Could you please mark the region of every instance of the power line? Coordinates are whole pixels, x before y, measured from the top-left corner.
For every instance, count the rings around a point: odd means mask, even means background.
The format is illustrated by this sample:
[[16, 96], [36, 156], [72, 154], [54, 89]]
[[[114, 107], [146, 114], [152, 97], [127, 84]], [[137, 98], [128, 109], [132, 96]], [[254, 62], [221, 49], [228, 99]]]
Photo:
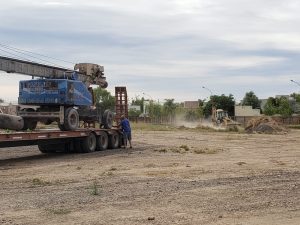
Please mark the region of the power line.
[[25, 52], [32, 54], [41, 56], [46, 58], [53, 59], [55, 60], [64, 62], [69, 63], [73, 65], [77, 63], [75, 63], [70, 61], [64, 60], [49, 56], [38, 53], [33, 52], [26, 50], [25, 50], [18, 48], [10, 46], [6, 44], [0, 43], [0, 45], [4, 47], [8, 47], [13, 49]]
[[34, 61], [19, 55], [14, 54], [4, 50], [2, 49], [4, 48], [7, 50], [24, 55], [28, 57], [36, 59], [40, 61], [46, 62], [49, 66], [54, 66], [69, 69], [67, 70], [72, 70], [74, 69], [67, 68], [64, 66], [62, 66], [48, 60], [43, 59], [39, 57], [34, 56], [34, 55], [38, 55], [44, 57], [54, 59], [54, 60], [66, 62], [74, 65], [75, 63], [70, 62], [65, 60], [63, 60], [48, 56], [32, 52], [9, 46], [5, 44], [1, 43], [0, 44], [0, 50], [5, 51], [5, 52], [18, 57], [19, 58], [24, 58], [28, 61], [32, 62], [39, 63], [39, 62]]
[[22, 52], [22, 50], [15, 50], [13, 47], [5, 46], [0, 43], [0, 49], [1, 47], [11, 51], [16, 52], [18, 53], [26, 56], [29, 57], [36, 59], [40, 61], [46, 62], [48, 64], [52, 66], [55, 66], [64, 68], [64, 66], [59, 65], [50, 61], [42, 59], [38, 57], [33, 56]]
[[[14, 50], [8, 47], [4, 47], [4, 48], [9, 50], [12, 51], [13, 51], [26, 56], [29, 57], [42, 61], [50, 64], [54, 66], [61, 66], [56, 64], [55, 64], [49, 61], [41, 59], [37, 57], [29, 55], [25, 53], [21, 52], [17, 50]], [[1, 45], [0, 43], [0, 47], [1, 49]]]
[[10, 52], [2, 49], [0, 47], [0, 51], [4, 52], [10, 55], [7, 56], [9, 57], [13, 56], [17, 58], [15, 59], [25, 60], [30, 62], [34, 62], [26, 58], [21, 56], [21, 57], [18, 55]]

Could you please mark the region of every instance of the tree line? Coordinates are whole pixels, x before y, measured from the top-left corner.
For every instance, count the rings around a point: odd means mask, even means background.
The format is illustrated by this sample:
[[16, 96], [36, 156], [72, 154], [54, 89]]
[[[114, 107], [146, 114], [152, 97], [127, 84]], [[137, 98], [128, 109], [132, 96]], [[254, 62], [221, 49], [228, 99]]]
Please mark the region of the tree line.
[[[208, 101], [198, 99], [198, 107], [194, 109], [185, 109], [183, 103], [176, 103], [174, 99], [165, 99], [163, 104], [152, 100], [148, 100], [143, 97], [141, 98], [137, 97], [128, 104], [139, 106], [140, 110], [132, 109], [129, 110], [129, 116], [133, 117], [144, 116], [148, 116], [152, 118], [156, 118], [165, 117], [171, 119], [175, 117], [175, 115], [182, 115], [188, 121], [192, 121], [211, 116], [212, 110], [212, 106], [227, 111], [229, 116], [234, 116], [234, 109], [236, 102], [232, 94], [227, 95], [221, 94], [223, 95], [212, 95]], [[284, 116], [291, 116], [294, 112], [289, 101], [286, 97], [275, 98], [271, 97], [268, 98], [263, 109], [261, 109], [261, 102], [253, 91], [250, 91], [245, 93], [244, 99], [237, 105], [250, 106], [254, 109], [260, 109], [263, 114], [271, 116], [277, 114]], [[94, 90], [94, 94], [96, 105], [102, 113], [106, 109], [114, 110], [115, 104], [115, 97], [108, 91], [106, 89], [96, 88]], [[289, 96], [294, 98], [296, 102], [300, 104], [300, 94], [293, 93]], [[142, 115], [146, 111], [148, 115]]]
[[[197, 120], [204, 117], [208, 117], [211, 115], [213, 106], [218, 109], [222, 109], [228, 112], [228, 116], [234, 116], [234, 109], [236, 102], [232, 94], [227, 95], [221, 94], [223, 95], [211, 95], [209, 100], [206, 102], [200, 99], [198, 101], [198, 107], [194, 109], [185, 109], [183, 103], [176, 103], [174, 99], [165, 99], [164, 104], [150, 100], [146, 100], [144, 97], [140, 98], [137, 97], [131, 101], [131, 105], [139, 106], [140, 110], [132, 109], [129, 110], [129, 116], [134, 117], [138, 117], [146, 111], [148, 117], [155, 118], [165, 117], [171, 119], [175, 117], [175, 115], [182, 115], [186, 120], [191, 121]], [[268, 98], [262, 110], [261, 107], [261, 102], [253, 91], [248, 91], [245, 95], [242, 101], [238, 105], [250, 106], [255, 109], [260, 109], [263, 114], [273, 116], [271, 115], [279, 114], [283, 116], [291, 116], [294, 112], [289, 100], [285, 97], [276, 98], [272, 97]], [[96, 88], [94, 92], [95, 105], [99, 110], [102, 114], [106, 108], [114, 111], [115, 105], [115, 97], [108, 91], [106, 89]], [[300, 94], [293, 93], [289, 96], [294, 98], [295, 102], [300, 104]], [[0, 104], [4, 100], [0, 98]]]
[[[146, 101], [150, 103], [145, 104], [146, 99], [142, 98], [137, 98], [132, 100], [131, 104], [140, 106], [141, 110], [130, 109], [129, 114], [131, 116], [138, 116], [144, 111], [143, 107], [147, 107], [148, 116], [154, 118], [157, 117], [166, 116], [171, 118], [179, 114], [184, 115], [184, 118], [189, 121], [197, 120], [201, 118], [208, 117], [212, 114], [212, 108], [213, 106], [218, 109], [222, 109], [228, 112], [228, 116], [234, 116], [234, 109], [235, 105], [251, 106], [254, 109], [260, 109], [263, 114], [271, 116], [278, 114], [284, 116], [291, 116], [294, 112], [289, 99], [283, 96], [278, 98], [270, 97], [267, 100], [263, 108], [261, 108], [261, 100], [257, 97], [253, 91], [245, 92], [245, 95], [241, 102], [237, 104], [232, 94], [227, 95], [212, 95], [208, 101], [198, 100], [198, 108], [194, 109], [185, 109], [182, 103], [175, 103], [173, 99], [165, 99], [165, 102], [162, 104], [152, 101]], [[295, 93], [294, 93], [289, 96], [294, 98], [296, 103], [300, 103], [300, 95]]]

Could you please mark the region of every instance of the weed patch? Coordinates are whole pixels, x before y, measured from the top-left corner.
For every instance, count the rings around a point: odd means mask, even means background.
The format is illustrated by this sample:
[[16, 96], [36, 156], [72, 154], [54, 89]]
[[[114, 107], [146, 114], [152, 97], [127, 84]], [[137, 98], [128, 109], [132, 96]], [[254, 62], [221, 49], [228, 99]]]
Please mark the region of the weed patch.
[[189, 151], [191, 149], [186, 145], [182, 145], [178, 148], [185, 150], [185, 151]]
[[100, 175], [105, 176], [112, 176], [115, 174], [111, 171], [107, 171], [105, 172], [104, 172]]
[[153, 151], [161, 152], [162, 153], [166, 153], [168, 150], [164, 148], [162, 149], [156, 149]]
[[100, 193], [100, 188], [99, 190], [100, 186], [97, 184], [97, 180], [96, 182], [95, 180], [91, 186], [91, 195], [99, 195]]
[[221, 149], [211, 148], [205, 147], [204, 148], [194, 149], [193, 153], [194, 152], [196, 154], [215, 154], [223, 150]]
[[44, 186], [51, 185], [51, 182], [42, 180], [43, 179], [38, 178], [34, 178], [33, 180], [32, 178], [32, 184], [35, 186]]

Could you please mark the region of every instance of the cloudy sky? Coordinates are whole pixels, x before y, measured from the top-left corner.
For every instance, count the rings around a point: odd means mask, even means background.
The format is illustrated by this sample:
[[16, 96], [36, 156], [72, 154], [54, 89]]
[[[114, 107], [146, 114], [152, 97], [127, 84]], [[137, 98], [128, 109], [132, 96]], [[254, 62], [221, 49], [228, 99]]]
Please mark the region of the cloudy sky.
[[[213, 0], [100, 0], [52, 0], [0, 0], [0, 43], [21, 49], [38, 53], [72, 62], [90, 62], [104, 65], [106, 75], [109, 85], [108, 90], [113, 91], [115, 85], [127, 86], [129, 98], [142, 97], [162, 100], [168, 98], [174, 98], [178, 101], [203, 99], [209, 97], [210, 92], [201, 86], [207, 87], [214, 94], [233, 94], [237, 101], [241, 100], [247, 91], [253, 90], [260, 99], [279, 94], [288, 94], [300, 91], [300, 86], [290, 81], [291, 79], [300, 82], [300, 0]], [[18, 93], [18, 80], [30, 78], [0, 72], [0, 98], [10, 101], [16, 100]], [[57, 64], [71, 68], [73, 64], [55, 60]], [[0, 47], [0, 55], [7, 55], [4, 48]]]

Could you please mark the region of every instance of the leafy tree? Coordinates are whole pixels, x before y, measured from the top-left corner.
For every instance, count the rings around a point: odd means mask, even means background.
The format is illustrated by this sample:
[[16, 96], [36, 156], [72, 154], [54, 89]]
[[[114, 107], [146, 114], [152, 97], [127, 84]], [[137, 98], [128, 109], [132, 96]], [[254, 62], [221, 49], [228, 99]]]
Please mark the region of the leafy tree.
[[293, 111], [293, 110], [290, 105], [289, 100], [286, 98], [283, 97], [279, 99], [278, 113], [285, 117], [290, 116], [292, 115]]
[[148, 108], [149, 116], [153, 118], [158, 118], [162, 116], [163, 106], [158, 103], [156, 103], [152, 101], [151, 100], [148, 106]]
[[294, 93], [289, 96], [293, 97], [296, 101], [298, 103], [300, 103], [300, 94]]
[[268, 115], [272, 115], [276, 114], [277, 111], [276, 106], [276, 99], [272, 97], [268, 98], [268, 99], [264, 107], [264, 111], [263, 109], [264, 114]]
[[168, 116], [171, 119], [175, 117], [176, 107], [178, 106], [174, 103], [174, 99], [165, 99], [165, 103], [163, 105], [163, 111], [164, 115]]
[[268, 98], [267, 102], [264, 108], [264, 114], [269, 115], [279, 114], [283, 116], [290, 116], [293, 112], [293, 111], [287, 98], [283, 97], [279, 98], [275, 98], [271, 97], [269, 98]]
[[4, 101], [1, 97], [0, 99], [0, 103], [3, 103]]
[[242, 101], [242, 105], [248, 106], [252, 106], [252, 108], [260, 108], [260, 101], [256, 95], [255, 95], [253, 91], [249, 91], [251, 92], [247, 92], [244, 97]]
[[194, 110], [187, 110], [185, 114], [185, 120], [188, 121], [196, 121], [198, 118], [199, 120], [199, 118], [196, 111]]
[[198, 120], [203, 117], [203, 109], [204, 108], [200, 107], [197, 109], [190, 109], [186, 111], [185, 116], [185, 120], [188, 121], [192, 121], [190, 122]]
[[204, 106], [205, 102], [204, 101], [206, 100], [198, 99], [199, 106], [202, 107]]
[[135, 100], [132, 100], [132, 105], [136, 105], [140, 106], [141, 112], [144, 112], [144, 104], [145, 100], [144, 97], [140, 98], [136, 97]]
[[115, 109], [115, 97], [111, 95], [111, 93], [105, 89], [99, 88], [99, 87], [93, 90], [94, 94], [95, 104], [96, 102], [96, 107], [99, 108], [101, 113], [102, 113], [107, 109], [111, 109], [109, 110], [114, 111]]
[[221, 96], [213, 95], [203, 108], [203, 112], [205, 116], [210, 116], [212, 113], [212, 106], [216, 107], [216, 109], [222, 109], [228, 112], [229, 116], [233, 116], [234, 115], [234, 111], [235, 101], [232, 94], [228, 95], [230, 96], [225, 96], [223, 93]]
[[141, 111], [139, 110], [133, 109], [129, 109], [128, 113], [129, 117], [138, 117], [141, 113]]

